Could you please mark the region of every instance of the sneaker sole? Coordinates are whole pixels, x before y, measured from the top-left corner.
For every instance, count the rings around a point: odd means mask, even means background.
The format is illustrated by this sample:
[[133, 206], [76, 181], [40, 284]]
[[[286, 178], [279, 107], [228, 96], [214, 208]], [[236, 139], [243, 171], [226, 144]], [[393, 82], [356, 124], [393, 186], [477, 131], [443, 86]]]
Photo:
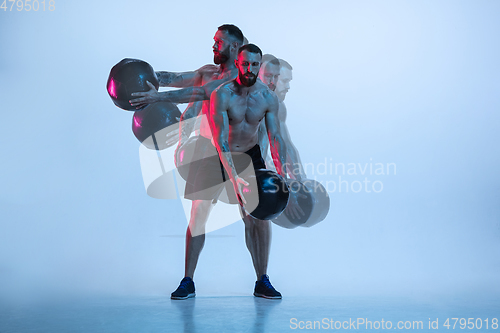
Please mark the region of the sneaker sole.
[[184, 297], [175, 296], [171, 296], [171, 299], [178, 300], [182, 300], [195, 297], [196, 295], [195, 293], [191, 293]]
[[255, 293], [254, 294], [255, 297], [259, 297], [269, 299], [282, 299], [282, 296], [268, 296], [263, 294]]

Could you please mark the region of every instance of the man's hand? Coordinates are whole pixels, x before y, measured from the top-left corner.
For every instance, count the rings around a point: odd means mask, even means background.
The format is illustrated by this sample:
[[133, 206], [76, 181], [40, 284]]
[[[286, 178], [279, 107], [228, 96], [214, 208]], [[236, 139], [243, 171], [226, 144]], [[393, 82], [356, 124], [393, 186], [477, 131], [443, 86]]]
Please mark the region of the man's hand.
[[139, 109], [148, 105], [149, 104], [153, 103], [158, 102], [160, 101], [160, 97], [159, 93], [156, 89], [155, 86], [148, 81], [146, 81], [147, 84], [150, 88], [150, 90], [146, 92], [136, 92], [131, 94], [133, 97], [138, 96], [141, 98], [136, 98], [129, 101], [131, 105], [136, 107], [136, 109]]
[[[178, 141], [179, 137], [179, 129], [175, 130], [171, 130], [173, 131], [167, 133], [166, 136], [166, 146], [169, 147], [173, 145]], [[180, 119], [180, 117], [176, 117], [177, 121], [181, 120]]]
[[[285, 210], [285, 211], [290, 218], [295, 219], [299, 219], [303, 216], [305, 216], [305, 213], [300, 206], [298, 202], [298, 198], [307, 198], [307, 196], [299, 192], [300, 188], [301, 187], [294, 189], [290, 189], [290, 192], [289, 201]], [[303, 186], [302, 184], [298, 186]]]
[[246, 201], [243, 195], [243, 186], [249, 186], [249, 183], [247, 182], [242, 178], [238, 176], [235, 177], [235, 178], [231, 180], [231, 181], [233, 185], [236, 196], [241, 206], [242, 206], [246, 205]]

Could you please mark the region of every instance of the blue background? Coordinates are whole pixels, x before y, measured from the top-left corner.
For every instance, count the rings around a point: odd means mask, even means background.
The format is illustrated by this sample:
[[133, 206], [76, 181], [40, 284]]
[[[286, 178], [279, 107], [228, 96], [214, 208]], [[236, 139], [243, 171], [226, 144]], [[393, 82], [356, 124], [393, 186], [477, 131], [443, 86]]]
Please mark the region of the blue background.
[[[0, 296], [16, 300], [63, 293], [97, 293], [135, 295], [169, 295], [183, 276], [185, 217], [180, 200], [157, 200], [146, 196], [139, 161], [139, 143], [131, 132], [132, 113], [114, 107], [104, 87], [111, 67], [125, 56], [146, 60], [157, 70], [188, 71], [212, 62], [212, 38], [219, 24], [235, 23], [250, 41], [292, 65], [294, 78], [286, 100], [289, 130], [304, 163], [369, 163], [396, 163], [396, 175], [339, 175], [347, 181], [381, 180], [384, 190], [378, 193], [331, 191], [331, 212], [323, 222], [309, 229], [286, 230], [274, 226], [269, 273], [274, 285], [285, 295], [309, 295], [320, 287], [322, 295], [406, 295], [416, 297], [440, 295], [499, 293], [500, 264], [499, 89], [499, 1], [285, 1], [278, 2], [114, 1], [56, 2], [55, 11], [0, 11], [0, 89], [2, 97], [2, 171], [0, 177]], [[250, 295], [255, 281], [251, 260], [244, 243], [243, 224], [239, 222], [209, 234], [195, 275], [198, 295]], [[338, 181], [339, 174], [316, 174], [318, 181]]]

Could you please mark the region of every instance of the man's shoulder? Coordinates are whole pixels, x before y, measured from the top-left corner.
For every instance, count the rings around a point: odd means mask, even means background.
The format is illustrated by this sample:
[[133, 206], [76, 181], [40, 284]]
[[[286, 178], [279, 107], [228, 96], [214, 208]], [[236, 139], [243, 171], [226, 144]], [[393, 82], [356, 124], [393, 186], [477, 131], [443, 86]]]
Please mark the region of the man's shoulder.
[[268, 86], [263, 83], [260, 84], [264, 87], [259, 87], [260, 92], [261, 90], [262, 95], [269, 103], [278, 105], [278, 100], [276, 95]]
[[287, 109], [285, 104], [284, 101], [279, 101], [279, 108], [281, 112], [282, 110], [286, 112]]
[[220, 72], [220, 67], [217, 65], [212, 64], [209, 64], [205, 65], [196, 70], [198, 72], [201, 74], [212, 74]]
[[217, 91], [221, 91], [221, 93], [225, 93], [226, 92], [228, 93], [234, 90], [234, 84], [236, 79], [231, 79], [221, 84], [216, 90]]
[[221, 71], [220, 67], [218, 65], [208, 64], [201, 67], [197, 70], [196, 71], [200, 76], [202, 79], [202, 83], [204, 84], [217, 79], [218, 76], [220, 75]]
[[231, 95], [232, 91], [233, 93], [234, 80], [236, 79], [233, 79], [223, 83], [216, 88], [212, 94], [213, 95], [215, 94], [216, 96], [221, 97], [225, 97]]

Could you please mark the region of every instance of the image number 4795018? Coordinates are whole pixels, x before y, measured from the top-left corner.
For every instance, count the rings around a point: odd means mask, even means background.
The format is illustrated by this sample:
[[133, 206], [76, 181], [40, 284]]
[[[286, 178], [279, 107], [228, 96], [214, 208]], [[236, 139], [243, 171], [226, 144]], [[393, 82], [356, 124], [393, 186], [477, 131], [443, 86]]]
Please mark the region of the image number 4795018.
[[55, 0], [49, 0], [46, 4], [46, 0], [38, 1], [40, 0], [3, 0], [2, 5], [1, 3], [0, 9], [3, 9], [5, 11], [47, 11], [45, 10], [51, 11], [55, 11]]

